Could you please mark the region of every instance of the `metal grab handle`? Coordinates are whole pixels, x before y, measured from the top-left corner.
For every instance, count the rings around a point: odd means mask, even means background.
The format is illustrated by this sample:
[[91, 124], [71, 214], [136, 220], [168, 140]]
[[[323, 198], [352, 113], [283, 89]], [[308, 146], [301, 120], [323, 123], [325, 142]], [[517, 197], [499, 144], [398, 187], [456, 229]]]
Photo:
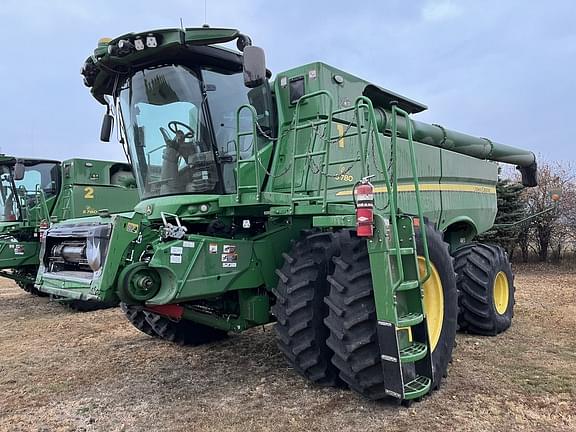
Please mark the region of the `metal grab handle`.
[[[362, 157], [365, 162], [368, 157], [368, 149], [371, 135], [376, 140], [376, 146], [380, 163], [382, 167], [386, 167], [382, 142], [377, 127], [377, 123], [372, 101], [365, 96], [361, 96], [356, 99], [355, 105], [357, 122], [366, 122], [366, 116], [360, 116], [361, 110], [365, 110], [367, 115], [367, 123], [365, 145], [362, 145], [362, 138], [361, 127], [358, 127], [359, 136], [362, 150]], [[392, 192], [398, 187], [391, 181], [388, 171], [385, 168], [382, 172], [387, 190], [389, 203], [388, 207], [389, 211], [389, 221], [391, 225], [391, 232], [393, 245], [397, 252], [395, 253], [396, 265], [398, 269], [398, 279], [392, 282], [394, 291], [404, 282], [404, 272], [401, 254], [400, 253], [400, 244], [397, 221], [397, 195]], [[366, 163], [362, 164], [363, 176], [367, 176], [364, 172], [364, 167]]]
[[44, 212], [46, 216], [45, 219], [50, 227], [52, 224], [50, 218], [50, 216], [44, 192], [41, 188], [39, 184], [37, 184], [36, 187], [36, 194], [39, 198], [38, 200], [43, 212]]
[[[323, 90], [319, 90], [302, 96], [297, 101], [293, 120], [294, 128], [292, 151], [292, 169], [291, 192], [291, 196], [294, 197], [295, 191], [296, 159], [296, 154], [297, 138], [299, 130], [309, 127], [308, 124], [304, 126], [300, 127], [300, 116], [301, 106], [306, 100], [318, 97], [326, 97], [328, 102], [327, 113], [327, 119], [321, 122], [325, 123], [327, 128], [332, 128], [333, 108], [333, 98], [330, 92]], [[322, 205], [322, 209], [325, 214], [327, 208], [327, 201], [328, 179], [320, 175], [319, 192], [323, 196]], [[330, 145], [327, 144], [325, 150], [323, 150], [321, 168], [330, 161]], [[310, 149], [308, 145], [307, 154]], [[314, 135], [314, 140], [316, 140], [316, 135]], [[330, 139], [330, 131], [328, 136]], [[291, 205], [294, 206], [294, 201]]]
[[[250, 136], [250, 134], [253, 138], [252, 149], [252, 153], [254, 157], [256, 188], [256, 200], [260, 202], [261, 192], [261, 173], [259, 164], [257, 160], [258, 156], [257, 139], [257, 131], [256, 127], [257, 121], [257, 113], [254, 107], [249, 104], [243, 104], [236, 110], [236, 138], [235, 142], [236, 154], [236, 169], [237, 177], [236, 181], [237, 187], [236, 201], [240, 203], [240, 198], [241, 190], [247, 186], [240, 186], [240, 167], [242, 163], [249, 163], [253, 161], [249, 160], [244, 160], [240, 158], [241, 153], [240, 148], [241, 137]], [[240, 131], [240, 124], [241, 112], [246, 109], [250, 112], [252, 120], [252, 131]]]

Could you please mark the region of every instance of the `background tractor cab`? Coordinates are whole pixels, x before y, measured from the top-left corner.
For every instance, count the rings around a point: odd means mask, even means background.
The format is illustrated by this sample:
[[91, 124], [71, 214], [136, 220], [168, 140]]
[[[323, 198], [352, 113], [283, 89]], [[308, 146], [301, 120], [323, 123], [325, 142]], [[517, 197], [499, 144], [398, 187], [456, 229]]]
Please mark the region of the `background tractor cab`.
[[38, 221], [37, 219], [42, 217], [46, 218], [46, 210], [50, 211], [54, 204], [61, 185], [60, 162], [56, 161], [29, 159], [18, 159], [0, 156], [0, 222], [6, 222], [19, 221], [33, 224]]

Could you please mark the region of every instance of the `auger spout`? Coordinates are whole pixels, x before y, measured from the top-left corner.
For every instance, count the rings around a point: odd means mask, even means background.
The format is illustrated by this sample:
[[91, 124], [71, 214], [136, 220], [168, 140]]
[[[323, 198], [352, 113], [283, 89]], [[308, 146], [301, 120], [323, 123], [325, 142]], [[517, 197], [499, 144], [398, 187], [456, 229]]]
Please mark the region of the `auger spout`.
[[[535, 186], [537, 182], [537, 169], [536, 158], [533, 152], [515, 147], [494, 142], [487, 138], [476, 137], [448, 129], [436, 124], [429, 124], [410, 119], [414, 140], [428, 145], [442, 148], [477, 158], [517, 165], [522, 175], [522, 181], [525, 186]], [[375, 110], [379, 132], [390, 132], [391, 118], [391, 113], [378, 106]], [[397, 126], [400, 137], [407, 138], [407, 130], [406, 119], [402, 116], [398, 116]]]

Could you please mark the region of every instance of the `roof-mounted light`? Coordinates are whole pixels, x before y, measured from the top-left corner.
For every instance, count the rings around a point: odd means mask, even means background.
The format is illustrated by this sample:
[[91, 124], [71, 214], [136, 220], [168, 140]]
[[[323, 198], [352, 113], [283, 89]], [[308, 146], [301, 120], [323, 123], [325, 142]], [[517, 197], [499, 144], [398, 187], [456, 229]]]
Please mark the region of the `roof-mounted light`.
[[108, 53], [113, 56], [123, 57], [130, 54], [136, 50], [135, 45], [128, 40], [124, 39], [120, 39], [116, 44], [108, 45]]
[[136, 50], [139, 51], [141, 51], [145, 49], [145, 45], [143, 40], [139, 37], [137, 37], [134, 41], [134, 45]]
[[146, 37], [146, 46], [149, 48], [154, 48], [158, 46], [158, 42], [156, 36], [153, 34], [148, 34]]

